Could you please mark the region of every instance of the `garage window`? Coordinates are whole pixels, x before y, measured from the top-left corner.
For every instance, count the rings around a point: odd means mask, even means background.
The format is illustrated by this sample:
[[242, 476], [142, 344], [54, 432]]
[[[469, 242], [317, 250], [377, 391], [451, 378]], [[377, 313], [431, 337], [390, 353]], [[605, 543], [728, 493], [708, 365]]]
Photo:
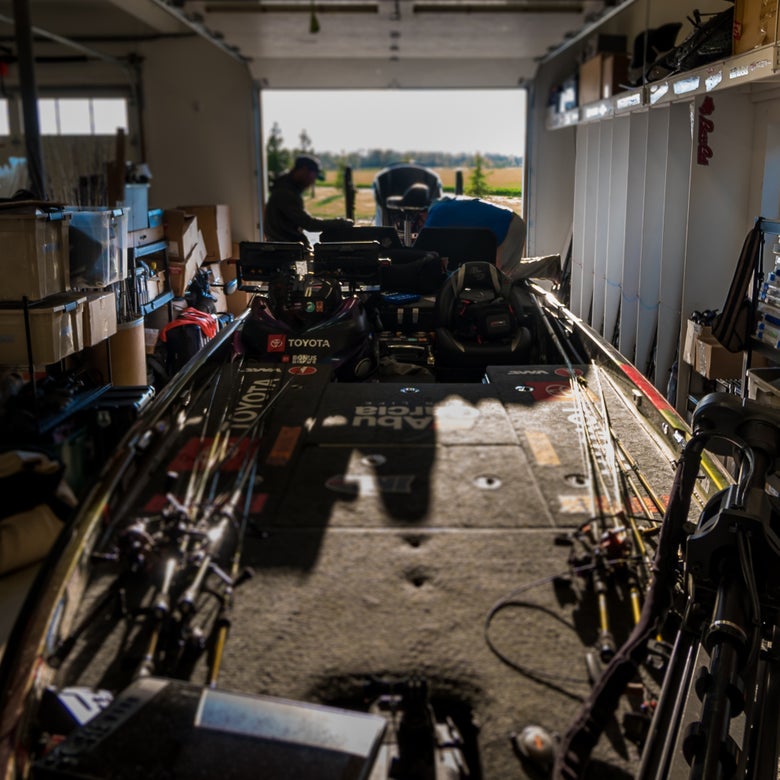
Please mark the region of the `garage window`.
[[42, 135], [115, 135], [118, 128], [128, 131], [128, 120], [127, 101], [123, 98], [43, 98], [38, 101], [40, 131]]

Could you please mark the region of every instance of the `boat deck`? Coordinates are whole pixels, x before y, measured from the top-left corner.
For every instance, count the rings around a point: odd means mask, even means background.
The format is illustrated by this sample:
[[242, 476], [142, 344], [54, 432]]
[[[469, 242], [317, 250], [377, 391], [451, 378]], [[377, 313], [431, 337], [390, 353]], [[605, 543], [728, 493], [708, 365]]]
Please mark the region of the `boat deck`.
[[[236, 410], [230, 433], [234, 457], [222, 463], [220, 478], [241, 472], [241, 449], [256, 441], [259, 454], [240, 564], [254, 573], [235, 589], [228, 636], [218, 678], [219, 688], [366, 710], [378, 691], [397, 689], [410, 680], [426, 680], [436, 715], [451, 717], [460, 731], [473, 778], [540, 777], [521, 760], [510, 738], [529, 723], [557, 732], [565, 730], [590, 687], [587, 657], [599, 643], [599, 617], [589, 569], [595, 554], [579, 531], [595, 514], [583, 450], [583, 432], [565, 366], [490, 367], [486, 384], [392, 382], [332, 383], [326, 369], [289, 375], [282, 367], [247, 362], [239, 395], [229, 383], [200, 395], [212, 409], [229, 400]], [[102, 640], [106, 624], [97, 622], [79, 640], [58, 672], [58, 683], [119, 689], [136, 674], [145, 642], [131, 636], [129, 622], [142, 637], [144, 621], [119, 620], [109, 643]], [[659, 498], [667, 497], [675, 472], [667, 452], [601, 369], [580, 366], [588, 386], [602, 394], [613, 433]], [[144, 492], [128, 483], [129, 518], [152, 517], [184, 486], [213, 440], [196, 409], [168, 441]], [[610, 626], [618, 645], [632, 626], [628, 567], [605, 546]], [[639, 753], [617, 723], [596, 750], [592, 777], [630, 777]], [[116, 565], [101, 564], [82, 607], [81, 617], [116, 577]], [[634, 499], [650, 549], [659, 511]], [[191, 680], [205, 684], [208, 673], [203, 656], [194, 666]], [[206, 628], [207, 605], [191, 621]], [[379, 764], [372, 779], [387, 776]], [[640, 698], [625, 705], [637, 712]]]

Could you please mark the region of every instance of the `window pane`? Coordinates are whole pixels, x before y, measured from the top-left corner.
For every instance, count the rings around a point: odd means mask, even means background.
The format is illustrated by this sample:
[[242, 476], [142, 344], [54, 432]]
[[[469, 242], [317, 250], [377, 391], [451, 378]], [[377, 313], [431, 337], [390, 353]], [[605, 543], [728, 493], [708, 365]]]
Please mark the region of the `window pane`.
[[40, 132], [45, 135], [58, 135], [55, 100], [53, 99], [38, 99], [38, 108]]
[[91, 135], [91, 123], [89, 99], [58, 99], [60, 118], [60, 133], [64, 135]]
[[127, 118], [127, 105], [125, 99], [103, 99], [94, 98], [93, 101], [94, 134], [107, 135], [114, 135], [118, 128], [122, 128], [127, 134], [128, 129]]
[[7, 99], [0, 99], [0, 135], [10, 135], [9, 115], [8, 108], [8, 103]]

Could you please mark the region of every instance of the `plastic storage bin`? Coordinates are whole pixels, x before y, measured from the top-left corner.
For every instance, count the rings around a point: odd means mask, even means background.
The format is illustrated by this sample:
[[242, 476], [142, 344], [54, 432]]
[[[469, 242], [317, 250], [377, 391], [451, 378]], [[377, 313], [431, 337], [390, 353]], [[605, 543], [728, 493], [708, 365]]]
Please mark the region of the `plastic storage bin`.
[[[52, 364], [83, 348], [83, 321], [86, 296], [71, 293], [55, 296], [28, 307], [33, 364], [39, 366]], [[28, 365], [27, 340], [23, 307], [0, 308], [0, 365]]]
[[67, 290], [70, 286], [69, 251], [69, 215], [59, 211], [51, 213], [10, 214], [0, 213], [0, 271], [3, 281], [0, 285], [0, 301], [20, 301], [24, 298], [35, 301]]
[[128, 215], [125, 209], [75, 209], [68, 207], [70, 217], [70, 270], [71, 282], [74, 287], [102, 288], [124, 279], [128, 271], [127, 255], [128, 239]]
[[124, 187], [124, 195], [123, 206], [129, 210], [128, 227], [129, 231], [141, 230], [149, 227], [148, 204], [148, 199], [149, 183], [127, 183]]

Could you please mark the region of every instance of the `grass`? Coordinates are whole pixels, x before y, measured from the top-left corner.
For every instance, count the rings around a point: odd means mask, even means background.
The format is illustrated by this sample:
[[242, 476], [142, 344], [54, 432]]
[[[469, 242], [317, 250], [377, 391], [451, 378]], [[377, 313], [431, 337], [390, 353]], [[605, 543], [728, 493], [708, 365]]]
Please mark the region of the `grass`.
[[[516, 211], [520, 211], [522, 180], [522, 167], [487, 169], [485, 173], [490, 192], [486, 199], [508, 205]], [[325, 218], [343, 217], [347, 213], [343, 192], [335, 187], [336, 171], [327, 171], [325, 181], [317, 184], [312, 198], [307, 194], [305, 201], [306, 208], [314, 217]], [[355, 215], [356, 223], [373, 223], [376, 209], [372, 187], [373, 180], [379, 169], [354, 169], [353, 180], [356, 186]], [[437, 168], [445, 192], [454, 192], [457, 168]], [[470, 170], [463, 168], [464, 185], [468, 184]]]

